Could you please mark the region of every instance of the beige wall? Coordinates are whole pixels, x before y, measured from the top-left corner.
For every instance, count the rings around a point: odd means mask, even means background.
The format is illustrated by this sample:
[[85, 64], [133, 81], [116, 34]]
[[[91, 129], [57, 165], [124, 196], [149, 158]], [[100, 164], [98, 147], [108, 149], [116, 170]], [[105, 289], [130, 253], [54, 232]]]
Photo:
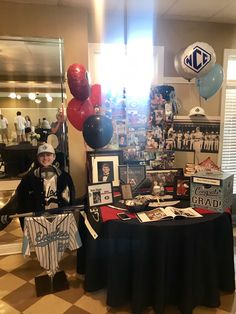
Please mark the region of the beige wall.
[[[49, 38], [64, 38], [65, 68], [67, 69], [70, 64], [75, 63], [80, 63], [87, 66], [88, 58], [88, 28], [90, 36], [90, 42], [99, 42], [98, 33], [91, 27], [96, 24], [90, 23], [86, 11], [78, 9], [43, 5], [29, 5], [5, 3], [0, 2], [0, 36], [44, 37]], [[217, 58], [217, 63], [222, 64], [223, 56], [223, 50], [226, 48], [236, 48], [236, 26], [226, 24], [204, 23], [186, 22], [166, 20], [159, 20], [156, 24], [156, 31], [154, 37], [154, 45], [163, 45], [165, 48], [165, 57], [164, 72], [165, 76], [177, 76], [174, 67], [173, 62], [175, 54], [181, 49], [196, 41], [203, 41], [212, 45], [215, 50]], [[70, 167], [72, 176], [77, 189], [77, 194], [82, 195], [85, 191], [86, 172], [85, 171], [85, 146], [81, 132], [77, 131], [69, 123], [69, 141]], [[182, 85], [175, 85], [177, 96], [181, 104], [180, 114], [185, 115], [193, 105], [199, 101], [199, 100], [193, 85], [186, 84]], [[203, 105], [209, 115], [216, 115], [220, 114], [220, 92], [215, 95], [208, 102]], [[67, 89], [68, 100], [70, 100], [71, 96]]]

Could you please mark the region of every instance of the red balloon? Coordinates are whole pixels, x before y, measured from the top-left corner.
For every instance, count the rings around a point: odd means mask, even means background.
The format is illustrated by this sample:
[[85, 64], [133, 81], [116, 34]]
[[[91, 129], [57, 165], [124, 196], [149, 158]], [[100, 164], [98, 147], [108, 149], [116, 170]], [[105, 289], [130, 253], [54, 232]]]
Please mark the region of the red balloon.
[[90, 97], [91, 103], [95, 106], [101, 106], [101, 85], [99, 84], [95, 84], [91, 86], [91, 93]]
[[81, 101], [77, 99], [73, 98], [68, 104], [67, 109], [67, 117], [70, 122], [77, 130], [82, 131], [84, 122], [88, 117], [94, 114], [94, 108], [89, 99], [88, 99], [85, 101]]
[[89, 97], [90, 90], [89, 85], [87, 72], [84, 66], [80, 64], [73, 64], [71, 65], [70, 65], [67, 71], [67, 76], [69, 88], [71, 93], [75, 98], [79, 100], [84, 101]]

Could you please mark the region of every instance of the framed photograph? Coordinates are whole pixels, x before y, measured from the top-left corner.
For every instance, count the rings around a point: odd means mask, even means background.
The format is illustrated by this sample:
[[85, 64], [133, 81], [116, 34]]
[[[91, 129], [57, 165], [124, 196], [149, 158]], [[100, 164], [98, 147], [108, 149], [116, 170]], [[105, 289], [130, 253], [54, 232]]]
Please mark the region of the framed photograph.
[[88, 177], [89, 183], [108, 182], [112, 182], [113, 188], [118, 188], [120, 183], [119, 179], [119, 175], [118, 166], [123, 163], [123, 150], [109, 150], [103, 151], [87, 152]]
[[130, 184], [121, 184], [121, 191], [122, 199], [125, 200], [133, 199], [133, 197], [132, 188]]
[[104, 205], [108, 205], [113, 203], [113, 189], [111, 181], [106, 183], [89, 184], [88, 187], [88, 201], [89, 207], [99, 206]]
[[130, 184], [132, 189], [133, 190], [137, 190], [138, 188], [146, 178], [146, 166], [144, 165], [139, 165], [127, 164], [125, 165], [120, 165], [119, 168], [119, 173], [120, 183], [123, 184]]
[[119, 146], [120, 147], [126, 147], [127, 145], [127, 135], [125, 134], [118, 134]]
[[189, 199], [190, 197], [190, 177], [180, 176], [176, 176], [174, 182], [174, 198], [183, 199]]
[[179, 116], [175, 116], [172, 130], [168, 133], [167, 144], [177, 151], [194, 151], [202, 153], [212, 153], [216, 154], [219, 152], [220, 132], [220, 116], [202, 116], [198, 117], [192, 116], [193, 117], [185, 116]]
[[174, 169], [170, 169], [152, 170], [147, 170], [146, 173], [146, 178], [150, 180], [153, 185], [154, 180], [155, 181], [157, 181], [157, 183], [161, 183], [164, 187], [174, 187], [174, 180], [176, 176], [183, 176], [183, 168], [172, 168]]

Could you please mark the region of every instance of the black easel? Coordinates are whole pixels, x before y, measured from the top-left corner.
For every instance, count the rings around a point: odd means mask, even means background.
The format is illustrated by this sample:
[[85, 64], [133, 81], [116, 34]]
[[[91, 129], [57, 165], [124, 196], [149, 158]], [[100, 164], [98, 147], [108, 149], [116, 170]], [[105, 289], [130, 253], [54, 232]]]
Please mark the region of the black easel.
[[37, 297], [42, 296], [53, 293], [69, 289], [69, 283], [67, 279], [66, 275], [64, 271], [59, 271], [61, 272], [58, 272], [53, 276], [46, 275], [35, 277], [35, 281], [36, 295]]

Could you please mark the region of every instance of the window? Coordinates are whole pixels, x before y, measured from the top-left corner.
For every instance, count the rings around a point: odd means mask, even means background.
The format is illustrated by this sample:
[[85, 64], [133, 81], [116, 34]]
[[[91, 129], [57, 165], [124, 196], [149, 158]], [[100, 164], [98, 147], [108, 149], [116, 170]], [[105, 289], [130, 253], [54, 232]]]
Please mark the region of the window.
[[221, 118], [221, 152], [219, 156], [221, 163], [221, 167], [224, 172], [234, 173], [234, 193], [236, 193], [236, 50], [230, 49], [226, 49], [224, 52], [224, 61], [225, 81], [223, 86], [222, 95]]
[[88, 47], [89, 57], [89, 70], [91, 77], [91, 84], [101, 84], [102, 86], [103, 93], [109, 92], [116, 94], [123, 90], [124, 86], [127, 90], [127, 94], [129, 93], [131, 97], [137, 96], [138, 93], [142, 92], [145, 93], [139, 96], [141, 97], [149, 95], [151, 85], [163, 84], [164, 58], [164, 47], [155, 47], [147, 45], [143, 45], [143, 51], [140, 46], [130, 45], [127, 46], [119, 44], [95, 44], [91, 43]]

